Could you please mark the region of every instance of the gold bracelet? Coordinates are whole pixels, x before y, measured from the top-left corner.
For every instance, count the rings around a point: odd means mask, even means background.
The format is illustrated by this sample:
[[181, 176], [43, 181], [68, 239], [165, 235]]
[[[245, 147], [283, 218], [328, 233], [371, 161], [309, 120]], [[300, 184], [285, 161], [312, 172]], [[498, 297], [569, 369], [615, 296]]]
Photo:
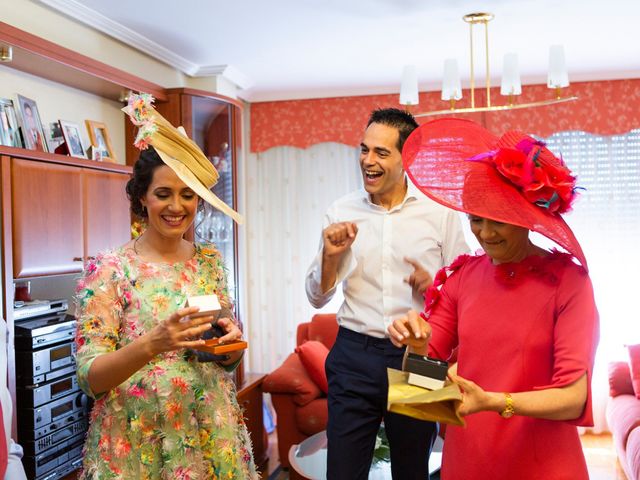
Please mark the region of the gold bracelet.
[[505, 407], [499, 415], [506, 419], [511, 418], [515, 413], [514, 402], [512, 397], [510, 393], [504, 393], [505, 399]]

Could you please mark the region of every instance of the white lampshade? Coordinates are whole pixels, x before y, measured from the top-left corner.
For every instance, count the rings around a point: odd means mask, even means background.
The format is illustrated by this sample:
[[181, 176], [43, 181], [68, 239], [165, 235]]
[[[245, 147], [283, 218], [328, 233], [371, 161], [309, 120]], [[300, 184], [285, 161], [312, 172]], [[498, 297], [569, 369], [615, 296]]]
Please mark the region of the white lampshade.
[[565, 59], [564, 49], [562, 45], [554, 45], [549, 48], [549, 59], [548, 82], [548, 88], [557, 88], [569, 86], [568, 74]]
[[504, 55], [503, 66], [503, 70], [501, 82], [501, 88], [500, 93], [505, 96], [512, 95], [520, 95], [522, 91], [521, 88], [521, 83], [518, 62], [517, 54], [513, 53], [508, 53]]
[[402, 105], [418, 105], [419, 101], [418, 90], [418, 85], [417, 70], [415, 65], [406, 65], [403, 69], [400, 92], [400, 98], [399, 103]]
[[460, 79], [457, 62], [455, 59], [446, 59], [444, 62], [444, 69], [441, 99], [446, 101], [453, 100], [460, 100], [462, 97], [462, 92]]

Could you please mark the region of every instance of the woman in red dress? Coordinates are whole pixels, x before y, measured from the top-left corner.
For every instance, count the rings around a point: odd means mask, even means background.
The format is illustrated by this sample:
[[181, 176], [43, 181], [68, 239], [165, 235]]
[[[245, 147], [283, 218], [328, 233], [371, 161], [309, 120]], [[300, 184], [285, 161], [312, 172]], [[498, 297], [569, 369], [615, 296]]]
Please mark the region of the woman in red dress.
[[[403, 151], [405, 168], [413, 182], [427, 195], [442, 204], [468, 214], [470, 227], [485, 252], [475, 256], [462, 256], [437, 274], [426, 296], [425, 311], [419, 316], [415, 311], [395, 320], [388, 329], [393, 343], [410, 347], [406, 350], [449, 361], [456, 352], [458, 361], [451, 367], [449, 377], [464, 393], [460, 412], [465, 415], [466, 427], [447, 426], [441, 478], [445, 480], [492, 479], [589, 479], [576, 425], [592, 426], [590, 381], [598, 334], [598, 317], [585, 258], [578, 241], [560, 215], [568, 211], [575, 196], [575, 178], [564, 164], [540, 142], [519, 132], [508, 132], [499, 139], [471, 121], [444, 118], [423, 125], [410, 136]], [[537, 231], [570, 252], [548, 251], [532, 243], [529, 231]]]

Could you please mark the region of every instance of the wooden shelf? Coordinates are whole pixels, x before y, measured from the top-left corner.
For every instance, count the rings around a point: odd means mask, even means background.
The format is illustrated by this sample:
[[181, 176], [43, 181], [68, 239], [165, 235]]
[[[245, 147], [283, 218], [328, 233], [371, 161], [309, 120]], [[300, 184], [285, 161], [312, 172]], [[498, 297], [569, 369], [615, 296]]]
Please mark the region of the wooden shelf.
[[4, 146], [0, 146], [0, 156], [4, 156], [34, 160], [51, 163], [75, 166], [107, 171], [122, 173], [132, 173], [132, 167], [130, 166], [107, 162], [101, 162], [64, 155], [49, 153], [33, 150]]
[[167, 96], [163, 87], [63, 47], [0, 21], [0, 42], [13, 46], [13, 60], [0, 66], [15, 69], [112, 100], [118, 101], [127, 90], [150, 93], [160, 102], [167, 101]]

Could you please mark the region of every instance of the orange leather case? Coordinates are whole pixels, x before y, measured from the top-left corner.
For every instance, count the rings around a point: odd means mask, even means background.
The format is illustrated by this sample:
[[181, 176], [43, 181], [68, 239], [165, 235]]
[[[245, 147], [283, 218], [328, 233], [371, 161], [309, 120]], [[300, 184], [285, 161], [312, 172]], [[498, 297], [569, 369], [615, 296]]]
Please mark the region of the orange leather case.
[[240, 350], [246, 349], [248, 345], [246, 341], [238, 341], [226, 343], [219, 343], [219, 339], [215, 338], [205, 342], [205, 345], [195, 348], [198, 350], [218, 355]]

